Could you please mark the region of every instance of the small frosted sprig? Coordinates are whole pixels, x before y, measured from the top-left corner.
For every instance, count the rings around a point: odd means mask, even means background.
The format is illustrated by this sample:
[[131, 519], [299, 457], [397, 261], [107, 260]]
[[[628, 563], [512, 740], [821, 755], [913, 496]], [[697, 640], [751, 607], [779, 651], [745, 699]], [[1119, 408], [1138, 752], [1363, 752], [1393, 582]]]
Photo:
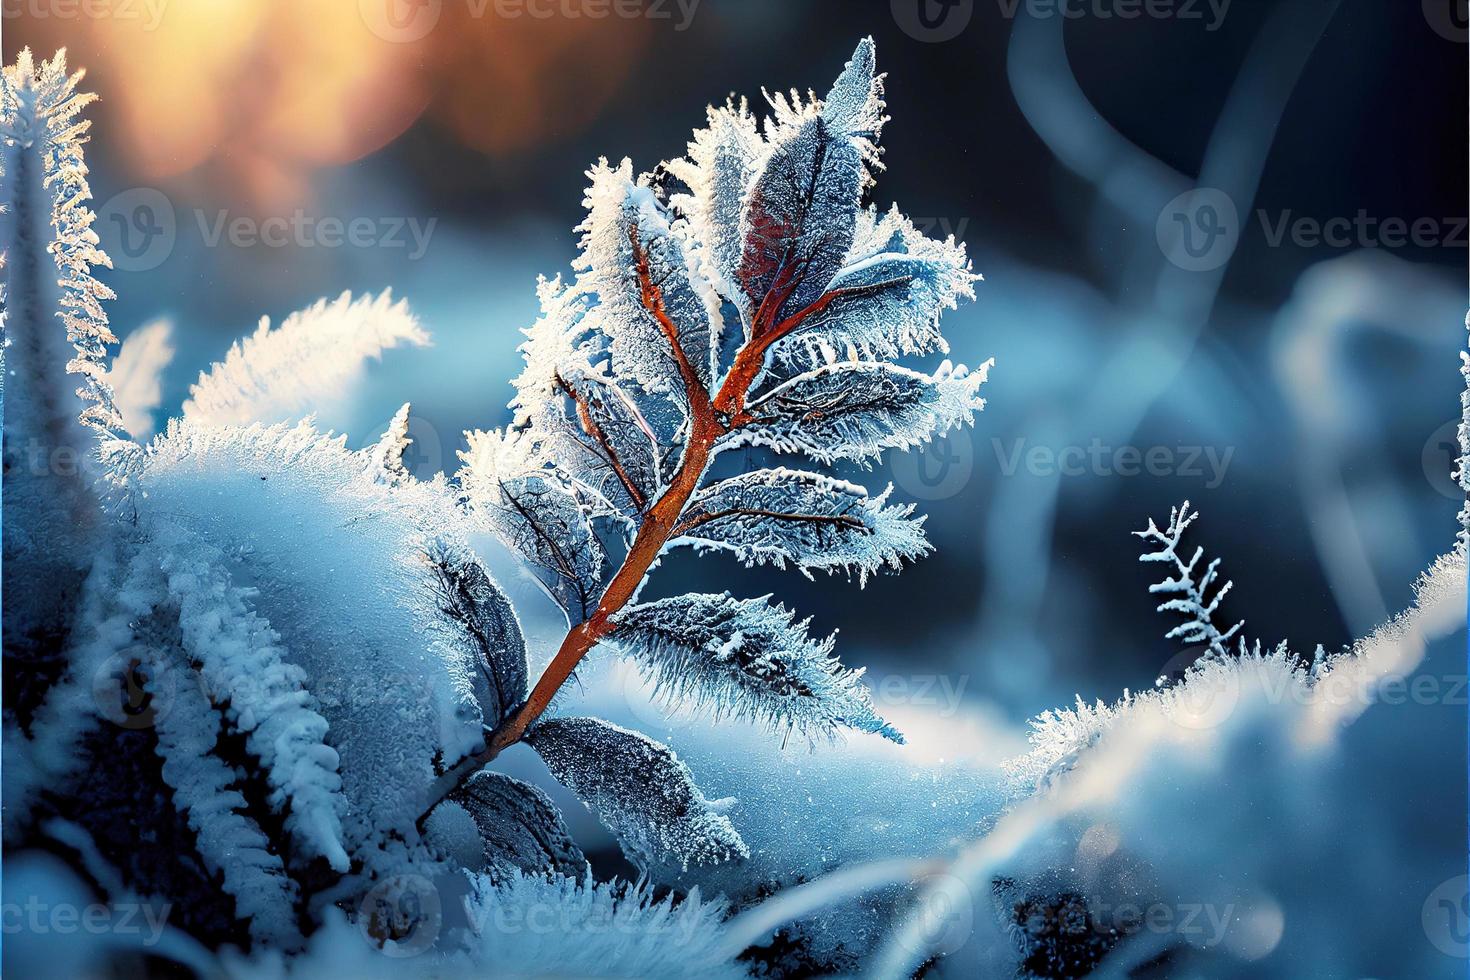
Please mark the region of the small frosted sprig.
[[1219, 558], [1211, 560], [1196, 580], [1196, 571], [1204, 553], [1203, 547], [1197, 547], [1188, 561], [1180, 556], [1179, 547], [1186, 531], [1198, 516], [1187, 500], [1172, 510], [1167, 529], [1160, 530], [1151, 518], [1146, 529], [1131, 533], [1156, 546], [1156, 550], [1142, 554], [1139, 561], [1172, 563], [1175, 572], [1149, 587], [1150, 593], [1175, 596], [1158, 605], [1157, 612], [1175, 612], [1187, 617], [1187, 621], [1166, 632], [1166, 638], [1180, 640], [1186, 644], [1206, 644], [1214, 654], [1225, 654], [1228, 643], [1244, 625], [1243, 619], [1222, 632], [1215, 624], [1214, 617], [1222, 601], [1234, 584], [1228, 580], [1219, 585]]

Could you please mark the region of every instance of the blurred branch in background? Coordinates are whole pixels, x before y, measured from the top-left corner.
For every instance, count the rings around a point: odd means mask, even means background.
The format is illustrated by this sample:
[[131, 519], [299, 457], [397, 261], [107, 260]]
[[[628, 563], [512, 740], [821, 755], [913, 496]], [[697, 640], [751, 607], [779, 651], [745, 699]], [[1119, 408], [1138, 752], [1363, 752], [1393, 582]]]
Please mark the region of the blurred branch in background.
[[[1436, 357], [1442, 353], [1441, 341], [1463, 301], [1440, 277], [1402, 260], [1373, 251], [1359, 251], [1315, 266], [1300, 278], [1292, 298], [1277, 314], [1272, 332], [1272, 360], [1276, 378], [1292, 412], [1301, 497], [1316, 548], [1344, 620], [1358, 633], [1387, 618], [1389, 607], [1370, 558], [1379, 548], [1414, 539], [1413, 504], [1391, 471], [1392, 446], [1406, 440], [1392, 438], [1392, 420], [1362, 400], [1360, 374], [1367, 370], [1353, 360], [1350, 347], [1357, 336], [1383, 332]], [[1447, 464], [1439, 474], [1430, 471], [1437, 446], [1426, 446], [1426, 478], [1458, 497]], [[1444, 423], [1442, 436], [1445, 447], [1454, 442], [1454, 423]], [[1351, 484], [1346, 471], [1355, 470]]]

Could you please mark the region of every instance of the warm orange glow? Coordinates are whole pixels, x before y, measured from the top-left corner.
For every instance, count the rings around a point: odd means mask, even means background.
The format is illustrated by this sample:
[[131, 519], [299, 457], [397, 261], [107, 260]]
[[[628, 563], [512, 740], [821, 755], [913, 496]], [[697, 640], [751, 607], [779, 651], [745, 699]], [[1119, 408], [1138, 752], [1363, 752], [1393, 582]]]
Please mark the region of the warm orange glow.
[[[128, 5], [135, 17], [33, 17], [25, 0], [18, 0], [18, 15], [6, 18], [8, 52], [27, 44], [44, 53], [65, 45], [74, 64], [88, 68], [88, 86], [104, 95], [97, 114], [99, 131], [138, 182], [190, 175], [229, 187], [258, 209], [278, 209], [300, 203], [309, 195], [311, 173], [320, 166], [347, 164], [387, 145], [427, 111], [466, 144], [492, 156], [520, 151], [543, 139], [563, 137], [592, 119], [626, 76], [647, 35], [647, 24], [574, 18], [498, 18], [490, 6], [442, 2], [433, 25], [423, 36], [384, 40], [382, 26], [368, 23], [375, 0], [158, 0]], [[410, 6], [414, 0], [381, 0]]]

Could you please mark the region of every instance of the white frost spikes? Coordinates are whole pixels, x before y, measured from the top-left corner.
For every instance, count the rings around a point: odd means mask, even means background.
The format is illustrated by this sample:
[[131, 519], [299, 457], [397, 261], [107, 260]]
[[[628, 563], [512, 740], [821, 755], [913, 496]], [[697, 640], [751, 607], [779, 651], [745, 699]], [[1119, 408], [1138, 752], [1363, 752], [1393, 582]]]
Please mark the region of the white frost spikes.
[[895, 208], [881, 215], [871, 208], [858, 214], [851, 247], [828, 290], [835, 295], [829, 304], [806, 319], [800, 328], [776, 346], [774, 357], [784, 363], [804, 364], [813, 358], [813, 345], [840, 351], [852, 349], [864, 360], [949, 350], [940, 330], [940, 317], [963, 299], [974, 299], [974, 283], [981, 278], [972, 272], [963, 243], [928, 238]]
[[746, 846], [722, 811], [730, 801], [707, 801], [694, 782], [689, 769], [669, 748], [645, 736], [595, 718], [559, 718], [541, 722], [526, 738], [558, 780], [572, 790], [616, 837], [629, 858], [644, 868], [654, 864], [712, 864], [749, 856]]
[[122, 424], [102, 375], [107, 345], [114, 342], [104, 304], [114, 293], [91, 275], [94, 267], [112, 264], [98, 245], [83, 149], [90, 123], [76, 117], [96, 97], [76, 91], [82, 72], [68, 73], [64, 51], [38, 64], [26, 48], [0, 74], [0, 241], [5, 287], [0, 357], [3, 367], [5, 472], [2, 516], [6, 652], [15, 655], [33, 641], [29, 637], [65, 635], [87, 569], [107, 537], [98, 517], [99, 500], [94, 478], [99, 447], [114, 442]]
[[364, 362], [400, 345], [426, 346], [430, 339], [402, 301], [394, 302], [389, 290], [379, 295], [355, 300], [346, 291], [330, 304], [325, 300], [290, 316], [274, 331], [268, 318], [262, 318], [255, 333], [232, 346], [225, 359], [200, 376], [182, 410], [185, 418], [198, 423], [222, 425], [293, 421], [322, 408], [324, 401], [336, 405], [360, 376]]
[[793, 613], [768, 601], [769, 597], [739, 600], [726, 593], [714, 595], [687, 594], [631, 607], [618, 616], [615, 636], [618, 646], [634, 659], [668, 701], [712, 708], [715, 715], [749, 719], [778, 730], [795, 730], [812, 739], [832, 737], [845, 728], [878, 734], [902, 744], [903, 736], [876, 714], [869, 694], [861, 683], [862, 671], [846, 671], [832, 654], [833, 638], [815, 639], [807, 631], [808, 621], [795, 622]]
[[193, 549], [175, 539], [159, 563], [166, 576], [168, 594], [177, 605], [182, 644], [217, 702], [224, 704], [233, 727], [247, 736], [247, 745], [265, 767], [271, 789], [269, 804], [278, 812], [289, 809], [285, 826], [307, 855], [323, 857], [334, 871], [347, 872], [349, 865], [342, 838], [340, 814], [345, 807], [336, 751], [325, 743], [329, 723], [317, 710], [316, 700], [305, 688], [308, 678], [301, 668], [286, 662], [280, 640], [269, 624], [246, 605], [252, 594], [234, 586], [215, 561], [187, 556], [191, 549], [206, 554], [209, 549]]

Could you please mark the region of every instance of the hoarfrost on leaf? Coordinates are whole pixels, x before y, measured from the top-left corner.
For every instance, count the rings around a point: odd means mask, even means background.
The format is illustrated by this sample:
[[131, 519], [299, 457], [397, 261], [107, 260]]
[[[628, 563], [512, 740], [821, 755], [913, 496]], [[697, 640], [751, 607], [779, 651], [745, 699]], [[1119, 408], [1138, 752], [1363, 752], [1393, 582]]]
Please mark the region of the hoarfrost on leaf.
[[222, 703], [233, 728], [247, 736], [247, 746], [264, 767], [271, 790], [269, 802], [274, 811], [288, 810], [284, 826], [307, 855], [323, 857], [336, 872], [348, 871], [349, 861], [343, 846], [340, 816], [346, 805], [341, 790], [337, 752], [325, 743], [328, 724], [306, 686], [308, 677], [300, 667], [288, 662], [277, 635], [247, 604], [254, 592], [236, 587], [223, 569], [223, 556], [211, 547], [194, 547], [165, 533], [153, 543], [160, 553], [141, 555], [141, 562], [153, 561], [166, 582], [166, 593], [177, 606], [176, 618], [181, 646], [217, 705]]
[[165, 685], [160, 678], [171, 671], [188, 672], [188, 664], [173, 658], [177, 651], [162, 647], [138, 652], [143, 661], [146, 690], [168, 708], [156, 713], [157, 752], [163, 759], [163, 778], [174, 791], [174, 800], [196, 834], [200, 854], [210, 871], [220, 875], [224, 891], [235, 899], [237, 916], [249, 922], [254, 939], [282, 947], [299, 944], [294, 909], [296, 888], [260, 826], [243, 812], [247, 801], [237, 787], [235, 771], [214, 753], [219, 725], [218, 714], [198, 685], [177, 678]]
[[525, 699], [528, 681], [525, 639], [513, 607], [477, 558], [462, 547], [457, 548], [443, 538], [430, 543], [426, 552], [432, 578], [432, 590], [440, 611], [449, 623], [462, 630], [475, 654], [476, 663], [484, 680], [484, 692], [481, 703], [487, 722], [497, 724]]
[[973, 423], [974, 414], [983, 409], [985, 401], [977, 395], [992, 362], [987, 361], [972, 373], [945, 360], [932, 376], [890, 363], [850, 359], [831, 361], [785, 381], [752, 402], [749, 409], [755, 420], [723, 441], [721, 449], [750, 445], [764, 447], [780, 452], [798, 452], [826, 465], [842, 459], [873, 460], [889, 449], [907, 450], [924, 444], [951, 428]]
[[922, 530], [923, 518], [912, 518], [913, 505], [887, 505], [891, 487], [877, 497], [869, 497], [862, 487], [820, 474], [782, 469], [755, 471], [714, 484], [694, 498], [673, 542], [732, 551], [746, 565], [772, 564], [781, 569], [789, 562], [810, 578], [813, 571], [856, 573], [861, 585], [879, 568], [900, 569], [904, 560], [915, 560], [931, 550]]
[[686, 765], [667, 747], [643, 735], [595, 718], [554, 718], [539, 723], [526, 738], [558, 780], [572, 790], [616, 837], [627, 856], [641, 867], [718, 863], [748, 857], [748, 849], [721, 809], [727, 801], [707, 801], [696, 785]]
[[685, 258], [684, 247], [671, 226], [670, 217], [645, 178], [633, 179], [630, 161], [626, 159], [614, 170], [603, 160], [587, 173], [591, 181], [584, 202], [589, 214], [578, 230], [582, 232], [580, 268], [585, 289], [597, 296], [598, 304], [590, 313], [609, 340], [614, 372], [635, 379], [649, 391], [683, 391], [681, 360], [708, 386], [721, 327], [719, 302], [713, 290]]
[[589, 617], [600, 593], [605, 563], [603, 549], [582, 507], [553, 471], [539, 466], [531, 452], [531, 437], [509, 432], [467, 432], [468, 448], [459, 454], [464, 464], [458, 476], [473, 511], [501, 541], [536, 572], [540, 581], [574, 626]]
[[587, 860], [566, 828], [560, 812], [542, 790], [530, 784], [499, 773], [482, 769], [449, 798], [468, 812], [485, 844], [491, 878], [502, 880], [521, 874], [556, 874], [581, 879], [588, 871]]
[[708, 127], [696, 131], [688, 146], [688, 157], [668, 162], [669, 172], [688, 187], [689, 192], [671, 195], [671, 205], [682, 215], [691, 241], [691, 254], [721, 296], [739, 304], [742, 314], [748, 317], [752, 311], [739, 283], [738, 275], [744, 244], [741, 223], [746, 194], [764, 150], [764, 142], [745, 101], [733, 102], [722, 108], [708, 108]]
[[4, 453], [3, 536], [5, 640], [7, 655], [35, 658], [29, 647], [66, 634], [89, 565], [109, 532], [98, 514], [97, 461], [100, 445], [114, 441], [122, 427], [103, 373], [108, 345], [115, 342], [103, 303], [115, 297], [91, 272], [96, 266], [111, 267], [94, 229], [84, 152], [91, 121], [76, 118], [96, 97], [76, 90], [83, 72], [68, 73], [64, 50], [38, 65], [27, 47], [0, 74], [0, 242], [6, 243], [2, 365], [12, 382], [4, 385]]
[[869, 694], [861, 682], [862, 671], [844, 670], [833, 654], [833, 638], [815, 639], [807, 631], [808, 621], [796, 622], [793, 613], [765, 598], [738, 600], [726, 593], [715, 595], [688, 594], [629, 607], [616, 618], [614, 641], [654, 681], [660, 694], [674, 705], [686, 703], [712, 709], [714, 715], [749, 719], [779, 731], [796, 731], [814, 740], [833, 737], [844, 728], [879, 734], [901, 744], [902, 736], [876, 714]]
[[[384, 856], [377, 845], [395, 835], [412, 833], [425, 790], [442, 766], [447, 766], [483, 745], [484, 705], [501, 710], [483, 665], [486, 646], [443, 610], [442, 581], [427, 557], [431, 549], [459, 539], [459, 517], [441, 480], [386, 486], [364, 471], [360, 455], [348, 449], [343, 438], [322, 435], [308, 424], [230, 429], [177, 421], [149, 448], [138, 480], [139, 527], [156, 539], [197, 541], [224, 556], [220, 571], [234, 587], [248, 590], [250, 608], [278, 637], [292, 664], [304, 671], [337, 749], [347, 806], [342, 828], [352, 856], [371, 862]], [[518, 637], [505, 622], [505, 640]]]
[[880, 216], [872, 207], [859, 213], [851, 249], [830, 284], [827, 303], [805, 319], [800, 327], [778, 343], [773, 354], [777, 361], [802, 367], [822, 363], [818, 350], [855, 351], [863, 359], [886, 358], [949, 350], [938, 323], [945, 310], [956, 308], [960, 299], [974, 299], [973, 283], [980, 278], [972, 273], [963, 245], [950, 238], [942, 242], [925, 236], [896, 207]]

